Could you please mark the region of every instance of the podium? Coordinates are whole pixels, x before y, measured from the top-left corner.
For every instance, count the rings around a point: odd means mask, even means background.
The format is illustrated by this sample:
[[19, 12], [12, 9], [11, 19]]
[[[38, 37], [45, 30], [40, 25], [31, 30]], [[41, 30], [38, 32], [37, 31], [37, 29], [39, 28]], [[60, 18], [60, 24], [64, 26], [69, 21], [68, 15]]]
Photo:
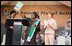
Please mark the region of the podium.
[[12, 41], [12, 45], [20, 45], [21, 41], [21, 38], [22, 26], [29, 26], [29, 23], [27, 19], [25, 18], [13, 18], [15, 19], [11, 18], [9, 18], [6, 20], [12, 22], [14, 27], [13, 32]]

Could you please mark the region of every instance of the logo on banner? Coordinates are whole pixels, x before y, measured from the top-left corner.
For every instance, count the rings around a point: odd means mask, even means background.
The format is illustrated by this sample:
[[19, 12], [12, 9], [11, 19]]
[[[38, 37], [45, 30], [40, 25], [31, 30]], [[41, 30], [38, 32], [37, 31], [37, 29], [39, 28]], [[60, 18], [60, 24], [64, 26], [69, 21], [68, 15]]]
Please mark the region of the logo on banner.
[[5, 8], [3, 12], [3, 16], [9, 16], [10, 12], [8, 8]]

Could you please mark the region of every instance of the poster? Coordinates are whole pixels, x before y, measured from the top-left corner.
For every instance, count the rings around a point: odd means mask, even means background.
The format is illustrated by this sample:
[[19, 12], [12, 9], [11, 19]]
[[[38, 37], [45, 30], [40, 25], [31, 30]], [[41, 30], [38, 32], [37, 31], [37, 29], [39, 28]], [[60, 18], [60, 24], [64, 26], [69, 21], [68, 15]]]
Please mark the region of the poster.
[[24, 3], [18, 2], [14, 8], [14, 9], [18, 11], [22, 8], [23, 4]]

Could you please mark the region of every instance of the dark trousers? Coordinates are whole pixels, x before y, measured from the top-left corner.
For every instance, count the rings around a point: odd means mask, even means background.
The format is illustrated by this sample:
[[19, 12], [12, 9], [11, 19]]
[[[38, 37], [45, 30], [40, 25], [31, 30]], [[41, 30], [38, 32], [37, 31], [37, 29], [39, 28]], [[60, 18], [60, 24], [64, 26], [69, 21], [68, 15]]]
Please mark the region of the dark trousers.
[[11, 45], [12, 43], [12, 38], [13, 30], [6, 30], [6, 40], [5, 45]]

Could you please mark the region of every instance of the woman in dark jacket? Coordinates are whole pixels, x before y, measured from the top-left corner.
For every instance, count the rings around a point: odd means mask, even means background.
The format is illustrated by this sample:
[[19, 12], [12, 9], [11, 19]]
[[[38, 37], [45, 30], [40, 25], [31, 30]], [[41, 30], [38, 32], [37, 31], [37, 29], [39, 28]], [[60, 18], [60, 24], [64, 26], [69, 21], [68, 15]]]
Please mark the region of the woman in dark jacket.
[[[38, 25], [32, 25], [33, 23], [36, 19], [37, 17], [39, 20], [39, 15], [38, 17], [37, 12], [33, 12], [33, 15], [32, 13], [31, 18], [28, 18], [24, 16], [24, 18], [27, 18], [30, 24], [30, 27], [29, 25], [25, 31], [25, 38], [24, 45], [36, 45], [36, 35], [40, 30], [40, 21]], [[32, 26], [36, 27], [36, 29], [35, 33], [34, 33], [32, 38], [30, 42], [27, 42], [28, 35], [30, 31], [30, 29]]]

